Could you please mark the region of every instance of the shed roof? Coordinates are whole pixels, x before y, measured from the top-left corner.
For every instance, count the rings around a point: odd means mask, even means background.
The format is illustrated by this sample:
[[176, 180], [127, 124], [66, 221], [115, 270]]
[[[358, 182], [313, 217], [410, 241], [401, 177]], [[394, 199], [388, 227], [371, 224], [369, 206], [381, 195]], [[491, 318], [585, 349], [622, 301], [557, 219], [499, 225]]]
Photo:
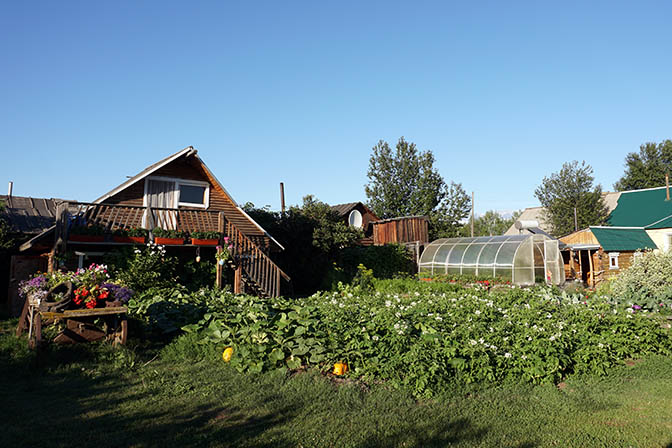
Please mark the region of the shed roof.
[[656, 249], [657, 247], [643, 228], [637, 228], [609, 227], [598, 226], [589, 228], [602, 247], [606, 251], [617, 251], [621, 250], [628, 251], [633, 251], [643, 249]]
[[48, 198], [40, 198], [0, 195], [0, 201], [5, 205], [4, 210], [0, 211], [0, 216], [6, 219], [13, 231], [28, 234], [38, 234], [54, 225], [56, 208], [57, 203], [63, 201], [60, 199]]
[[377, 217], [364, 203], [360, 202], [353, 202], [349, 203], [338, 204], [330, 206], [333, 211], [334, 211], [341, 217], [348, 215], [351, 211], [359, 205], [361, 205], [366, 211], [372, 215], [377, 219]]
[[[646, 227], [672, 216], [672, 201], [666, 201], [666, 187], [658, 187], [649, 189], [635, 190], [622, 192], [618, 200], [618, 205], [611, 213], [608, 220], [608, 224], [612, 226], [621, 226]], [[650, 228], [661, 228], [660, 223], [655, 226]]]

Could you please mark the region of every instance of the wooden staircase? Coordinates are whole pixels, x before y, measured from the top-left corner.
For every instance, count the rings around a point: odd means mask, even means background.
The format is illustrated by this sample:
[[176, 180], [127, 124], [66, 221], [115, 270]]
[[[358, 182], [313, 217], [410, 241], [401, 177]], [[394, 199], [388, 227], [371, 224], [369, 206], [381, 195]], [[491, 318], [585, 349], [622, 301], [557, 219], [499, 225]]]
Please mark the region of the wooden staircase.
[[257, 245], [230, 222], [220, 215], [220, 231], [228, 241], [232, 258], [229, 263], [236, 272], [236, 278], [234, 286], [234, 292], [242, 292], [238, 282], [244, 283], [247, 289], [251, 292], [262, 297], [276, 297], [280, 296], [281, 279], [291, 281], [290, 277], [277, 266]]

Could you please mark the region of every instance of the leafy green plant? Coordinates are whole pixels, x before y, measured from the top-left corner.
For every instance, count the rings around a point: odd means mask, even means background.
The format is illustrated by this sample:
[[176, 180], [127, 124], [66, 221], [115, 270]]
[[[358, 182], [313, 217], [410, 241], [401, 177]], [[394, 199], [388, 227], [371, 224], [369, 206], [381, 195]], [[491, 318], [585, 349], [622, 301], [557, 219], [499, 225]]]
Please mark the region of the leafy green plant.
[[197, 231], [195, 232], [191, 232], [190, 236], [193, 240], [193, 238], [200, 239], [216, 239], [218, 240], [220, 236], [220, 233], [212, 231]]
[[[242, 372], [295, 369], [305, 365], [327, 370], [337, 361], [345, 361], [351, 369], [349, 375], [368, 381], [382, 381], [391, 386], [411, 390], [416, 396], [431, 396], [449, 387], [471, 383], [557, 382], [575, 372], [603, 375], [627, 359], [653, 354], [672, 355], [672, 338], [669, 330], [661, 325], [657, 314], [644, 313], [606, 297], [570, 294], [548, 287], [525, 289], [510, 286], [489, 289], [477, 284], [462, 285], [448, 282], [431, 283], [408, 279], [378, 280], [372, 277], [373, 289], [341, 285], [336, 291], [320, 293], [302, 299], [290, 300], [279, 298], [266, 299], [209, 290], [196, 293], [174, 292], [179, 298], [158, 294], [149, 301], [137, 300], [145, 314], [151, 314], [156, 325], [174, 332], [182, 322], [183, 330], [193, 335], [195, 343], [216, 347], [219, 353], [230, 346], [233, 351], [230, 364]], [[369, 277], [369, 270], [362, 267], [363, 277]], [[185, 302], [177, 307], [176, 300]]]
[[156, 237], [166, 238], [170, 238], [183, 239], [187, 237], [187, 233], [183, 231], [179, 230], [168, 230], [157, 227], [152, 230], [152, 234]]
[[166, 255], [166, 251], [163, 246], [149, 243], [141, 249], [139, 248], [135, 249], [131, 258], [126, 260], [124, 264], [124, 268], [115, 270], [114, 275], [117, 280], [126, 286], [136, 291], [142, 291], [147, 290], [153, 287], [174, 285], [177, 260], [173, 257]]
[[113, 233], [115, 236], [132, 237], [147, 237], [149, 233], [147, 229], [134, 227], [134, 228], [123, 229], [123, 228], [116, 229]]
[[381, 246], [357, 246], [342, 249], [339, 254], [337, 263], [338, 267], [342, 269], [346, 276], [346, 281], [348, 281], [356, 275], [359, 264], [362, 264], [373, 271], [373, 275], [377, 278], [389, 278], [412, 275], [415, 268], [412, 258], [409, 252], [403, 245], [397, 244], [389, 244]]

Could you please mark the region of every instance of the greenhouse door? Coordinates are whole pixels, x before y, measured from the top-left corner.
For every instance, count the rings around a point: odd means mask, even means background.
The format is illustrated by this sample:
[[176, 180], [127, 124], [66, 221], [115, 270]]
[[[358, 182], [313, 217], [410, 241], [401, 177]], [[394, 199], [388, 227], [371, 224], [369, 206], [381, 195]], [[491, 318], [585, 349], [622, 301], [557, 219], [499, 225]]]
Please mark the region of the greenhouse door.
[[[559, 262], [560, 264], [559, 246], [557, 240], [544, 240], [544, 257], [545, 279], [547, 284], [558, 285], [562, 283], [560, 277], [560, 269]], [[564, 264], [563, 269], [564, 271]]]

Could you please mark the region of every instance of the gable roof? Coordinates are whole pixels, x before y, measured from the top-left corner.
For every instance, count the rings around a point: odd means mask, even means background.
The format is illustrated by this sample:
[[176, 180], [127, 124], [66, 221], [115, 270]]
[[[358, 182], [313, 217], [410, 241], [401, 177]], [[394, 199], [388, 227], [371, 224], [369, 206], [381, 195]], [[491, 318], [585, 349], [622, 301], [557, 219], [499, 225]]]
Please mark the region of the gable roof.
[[101, 203], [144, 179], [153, 173], [182, 157], [191, 156], [195, 158], [212, 183], [216, 186], [221, 189], [224, 194], [231, 202], [235, 208], [239, 213], [278, 247], [284, 251], [283, 246], [245, 212], [236, 202], [211, 171], [197, 154], [197, 150], [189, 146], [149, 166], [110, 191], [106, 193], [94, 201], [94, 203]]
[[590, 227], [590, 230], [598, 241], [604, 251], [633, 251], [647, 249], [656, 249], [657, 247], [643, 228], [606, 227], [605, 226]]
[[191, 154], [196, 155], [197, 152], [191, 145], [149, 166], [136, 175], [130, 178], [129, 179], [94, 201], [94, 203], [100, 203], [148, 176], [163, 167], [185, 155], [189, 155]]
[[672, 217], [672, 201], [666, 201], [666, 187], [654, 188], [628, 191], [622, 192], [618, 200], [618, 205], [611, 213], [608, 220], [609, 226], [620, 226], [639, 227], [662, 228], [661, 223], [670, 224], [666, 219]]

